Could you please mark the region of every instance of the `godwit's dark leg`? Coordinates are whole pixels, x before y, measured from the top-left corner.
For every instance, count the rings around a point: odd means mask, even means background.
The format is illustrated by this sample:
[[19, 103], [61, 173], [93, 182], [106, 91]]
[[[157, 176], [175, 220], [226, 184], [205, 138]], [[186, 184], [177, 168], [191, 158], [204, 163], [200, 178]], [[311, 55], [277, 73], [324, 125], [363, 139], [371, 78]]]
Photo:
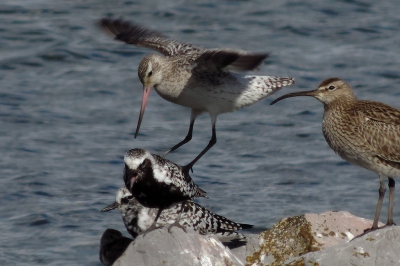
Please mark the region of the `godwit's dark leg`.
[[172, 152], [185, 144], [191, 140], [192, 138], [193, 129], [194, 123], [196, 119], [202, 112], [197, 110], [192, 110], [191, 113], [190, 124], [188, 133], [184, 140], [175, 145], [170, 149], [166, 152], [164, 153], [162, 157], [164, 158], [171, 152]]
[[212, 116], [211, 115], [212, 125], [212, 137], [205, 149], [191, 162], [187, 165], [183, 167], [185, 171], [189, 172], [190, 169], [192, 169], [193, 165], [217, 142], [215, 125], [216, 121], [216, 117]]
[[388, 219], [386, 224], [387, 226], [396, 225], [393, 220], [393, 208], [394, 196], [395, 184], [395, 180], [392, 178], [388, 178], [389, 180], [389, 185], [388, 183], [389, 189], [389, 206], [388, 215]]

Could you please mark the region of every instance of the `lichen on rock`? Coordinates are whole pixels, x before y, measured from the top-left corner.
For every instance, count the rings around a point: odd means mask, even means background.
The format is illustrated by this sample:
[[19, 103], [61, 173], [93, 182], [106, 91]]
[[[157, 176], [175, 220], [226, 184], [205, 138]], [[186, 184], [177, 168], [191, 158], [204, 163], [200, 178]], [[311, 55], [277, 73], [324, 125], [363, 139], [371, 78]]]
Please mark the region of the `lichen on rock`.
[[254, 255], [246, 257], [247, 265], [259, 265], [263, 263], [266, 256], [272, 256], [274, 260], [269, 265], [273, 266], [282, 265], [287, 259], [300, 256], [309, 252], [320, 250], [318, 243], [313, 236], [310, 223], [307, 220], [304, 215], [300, 215], [282, 219], [268, 230], [260, 234], [260, 249], [252, 254]]

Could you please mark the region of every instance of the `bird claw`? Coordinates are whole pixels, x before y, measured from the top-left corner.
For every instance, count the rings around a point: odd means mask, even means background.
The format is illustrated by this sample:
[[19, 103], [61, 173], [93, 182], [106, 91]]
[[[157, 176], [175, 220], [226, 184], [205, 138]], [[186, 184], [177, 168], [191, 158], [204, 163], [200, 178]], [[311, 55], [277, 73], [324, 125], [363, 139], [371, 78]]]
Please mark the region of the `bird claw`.
[[193, 174], [193, 165], [188, 164], [188, 165], [182, 167], [183, 169], [183, 171], [185, 174], [189, 174], [190, 170]]
[[170, 152], [170, 150], [167, 151], [162, 154], [161, 155], [161, 156], [164, 160]]
[[186, 228], [182, 225], [179, 223], [179, 219], [177, 220], [168, 227], [168, 232], [171, 233], [171, 230], [174, 226], [180, 228], [186, 233], [187, 233]]
[[151, 226], [142, 233], [142, 234], [144, 238], [146, 234], [154, 230], [161, 228], [161, 226], [157, 226], [154, 224], [151, 225]]

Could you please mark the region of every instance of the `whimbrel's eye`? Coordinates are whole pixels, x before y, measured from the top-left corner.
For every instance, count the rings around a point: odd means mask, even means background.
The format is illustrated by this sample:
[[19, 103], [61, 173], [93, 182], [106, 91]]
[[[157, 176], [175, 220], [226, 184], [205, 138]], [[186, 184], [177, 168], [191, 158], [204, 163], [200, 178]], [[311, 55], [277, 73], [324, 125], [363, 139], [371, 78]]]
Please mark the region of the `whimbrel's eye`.
[[148, 74], [148, 76], [151, 76], [152, 75], [152, 71], [151, 70]]
[[331, 86], [327, 89], [332, 90], [336, 89], [335, 88], [335, 86]]

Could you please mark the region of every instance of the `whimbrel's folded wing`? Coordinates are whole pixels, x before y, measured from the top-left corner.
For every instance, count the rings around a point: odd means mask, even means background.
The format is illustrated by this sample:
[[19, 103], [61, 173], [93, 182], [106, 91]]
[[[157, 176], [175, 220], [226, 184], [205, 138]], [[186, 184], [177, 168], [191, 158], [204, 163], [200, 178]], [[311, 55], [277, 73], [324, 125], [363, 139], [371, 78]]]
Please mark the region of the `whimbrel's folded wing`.
[[142, 47], [153, 49], [167, 56], [173, 56], [183, 54], [188, 54], [197, 53], [203, 49], [199, 47], [189, 44], [182, 42], [171, 40], [166, 37], [161, 33], [157, 31], [151, 30], [134, 23], [121, 19], [103, 18], [98, 22], [101, 28], [115, 37], [115, 39], [131, 44]]
[[374, 150], [377, 154], [377, 156], [385, 160], [390, 164], [398, 164], [392, 167], [400, 168], [400, 111], [392, 107], [382, 103], [376, 102], [372, 105], [369, 101], [360, 101], [360, 105], [357, 110], [362, 123], [360, 125], [357, 130], [368, 143], [370, 148]]

